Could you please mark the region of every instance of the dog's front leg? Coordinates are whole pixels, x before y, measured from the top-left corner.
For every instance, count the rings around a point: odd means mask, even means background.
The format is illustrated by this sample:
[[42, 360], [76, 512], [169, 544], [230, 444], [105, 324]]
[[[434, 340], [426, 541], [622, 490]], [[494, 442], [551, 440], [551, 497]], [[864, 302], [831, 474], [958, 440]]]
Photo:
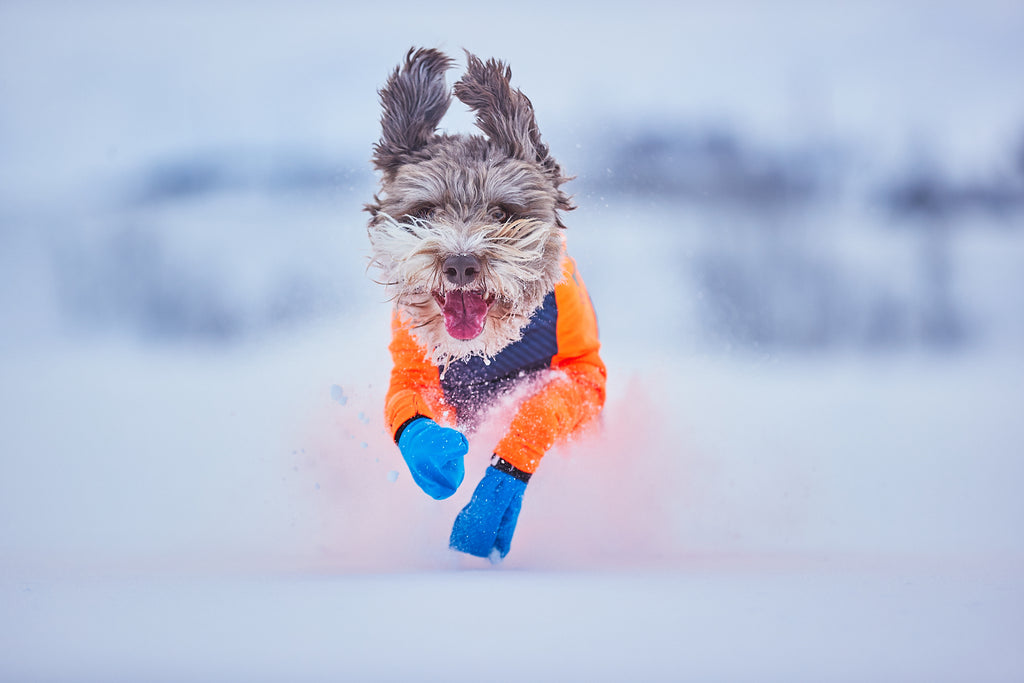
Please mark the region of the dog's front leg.
[[450, 539], [450, 548], [479, 557], [487, 557], [495, 564], [508, 554], [520, 511], [523, 497], [530, 475], [516, 468], [495, 455], [494, 462], [488, 468], [482, 480], [476, 488], [470, 502], [456, 517]]
[[528, 481], [545, 453], [556, 443], [565, 440], [595, 416], [604, 402], [604, 367], [580, 359], [566, 364], [562, 372], [524, 402], [513, 419], [507, 434], [498, 445], [491, 463], [470, 502], [457, 516], [450, 539], [450, 548], [497, 562], [508, 554]]
[[464, 478], [464, 457], [468, 451], [468, 443], [464, 435], [457, 430], [440, 425], [434, 418], [444, 421], [448, 411], [439, 382], [437, 368], [426, 359], [422, 348], [418, 346], [396, 312], [392, 321], [393, 338], [390, 347], [394, 363], [385, 408], [385, 419], [416, 484], [431, 497], [439, 500], [450, 497], [458, 489]]

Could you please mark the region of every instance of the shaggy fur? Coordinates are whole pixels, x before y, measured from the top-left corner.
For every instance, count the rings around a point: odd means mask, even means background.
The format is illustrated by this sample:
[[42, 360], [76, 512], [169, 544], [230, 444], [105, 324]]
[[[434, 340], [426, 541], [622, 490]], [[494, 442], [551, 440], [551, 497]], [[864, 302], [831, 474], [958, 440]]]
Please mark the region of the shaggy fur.
[[[484, 62], [467, 52], [467, 71], [454, 86], [454, 95], [476, 113], [476, 123], [485, 136], [437, 133], [437, 128], [452, 99], [444, 77], [453, 60], [435, 49], [410, 50], [403, 64], [394, 70], [380, 94], [383, 110], [381, 139], [374, 147], [373, 164], [382, 175], [380, 191], [365, 209], [371, 214], [368, 229], [372, 250], [371, 263], [432, 360], [443, 368], [452, 360], [477, 355], [490, 358], [521, 336], [522, 328], [562, 276], [563, 226], [558, 212], [575, 208], [559, 188], [567, 179], [539, 135], [530, 99], [510, 86], [511, 70], [498, 60]], [[460, 289], [478, 294], [488, 305], [483, 331], [471, 340], [457, 339], [447, 332], [441, 303], [450, 292]], [[480, 262], [479, 274], [470, 283], [458, 284], [445, 274], [446, 259], [465, 254]]]

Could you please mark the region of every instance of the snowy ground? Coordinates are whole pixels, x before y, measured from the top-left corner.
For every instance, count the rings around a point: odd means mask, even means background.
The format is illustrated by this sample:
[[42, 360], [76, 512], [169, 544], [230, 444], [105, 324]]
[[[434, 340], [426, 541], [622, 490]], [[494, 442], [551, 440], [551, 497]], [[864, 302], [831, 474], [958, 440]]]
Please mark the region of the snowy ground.
[[[688, 205], [601, 195], [581, 177], [568, 237], [599, 311], [610, 392], [602, 437], [550, 454], [528, 490], [512, 553], [498, 568], [446, 550], [451, 521], [471, 490], [439, 503], [419, 493], [381, 427], [389, 309], [367, 277], [363, 203], [372, 190], [365, 158], [377, 133], [374, 91], [409, 44], [426, 44], [508, 57], [557, 156], [585, 169], [603, 119], [726, 119], [759, 140], [832, 136], [862, 152], [872, 173], [924, 140], [961, 175], [983, 171], [1023, 118], [1024, 94], [1018, 82], [1020, 10], [1013, 4], [860, 3], [826, 11], [812, 4], [681, 5], [667, 22], [658, 3], [585, 9], [565, 4], [503, 19], [503, 32], [477, 6], [391, 13], [382, 31], [378, 7], [339, 11], [332, 3], [158, 6], [110, 3], [5, 3], [0, 10], [0, 313], [0, 681], [431, 680], [1018, 681], [1024, 679], [1024, 427], [1019, 407], [1024, 378], [1023, 235], [1013, 224], [970, 217], [949, 234], [949, 296], [968, 328], [967, 343], [939, 349], [916, 341], [923, 233], [893, 231], [843, 196], [782, 217], [792, 230], [773, 234], [834, 278], [844, 320], [865, 315], [871, 301], [892, 301], [903, 324], [886, 347], [850, 341], [812, 348], [762, 347], [707, 327], [710, 290], [695, 265], [708, 255], [741, 254], [752, 268], [765, 264], [757, 212], [708, 216]], [[541, 11], [573, 50], [522, 45]], [[174, 184], [176, 163], [210, 172], [203, 195]], [[486, 433], [472, 443], [466, 482], [480, 477], [492, 442]], [[778, 315], [814, 328], [798, 295]], [[638, 263], [646, 270], [642, 287], [623, 278]], [[314, 169], [304, 182], [278, 173]]]
[[19, 632], [4, 640], [16, 653], [4, 670], [6, 680], [485, 680], [597, 681], [642, 680], [858, 681], [869, 680], [1020, 680], [1018, 594], [1008, 578], [951, 576], [943, 571], [775, 571], [753, 568], [749, 571], [695, 570], [662, 574], [553, 573], [545, 572], [379, 574], [351, 576], [280, 576], [29, 584], [7, 599], [20, 623]]
[[[2, 597], [2, 680], [388, 680], [513, 680], [1015, 680], [1024, 668], [1019, 642], [1024, 616], [1020, 443], [1024, 434], [1014, 400], [1024, 375], [1021, 363], [946, 359], [776, 363], [686, 359], [631, 368], [614, 376], [605, 440], [550, 457], [529, 493], [512, 554], [500, 569], [453, 556], [443, 549], [451, 519], [468, 492], [440, 504], [419, 495], [378, 426], [379, 383], [370, 387], [371, 372], [334, 341], [337, 329], [241, 352], [173, 353], [111, 345], [6, 358], [2, 401], [10, 417], [3, 434]], [[333, 379], [344, 383], [345, 406], [330, 397]], [[468, 479], [484, 467], [484, 454], [476, 451]]]

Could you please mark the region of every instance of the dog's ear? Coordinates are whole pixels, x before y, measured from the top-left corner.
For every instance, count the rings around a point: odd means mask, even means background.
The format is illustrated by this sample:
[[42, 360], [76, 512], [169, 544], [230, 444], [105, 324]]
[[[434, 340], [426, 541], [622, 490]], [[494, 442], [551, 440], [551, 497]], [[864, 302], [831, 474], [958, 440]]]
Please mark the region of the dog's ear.
[[467, 71], [454, 87], [454, 94], [475, 112], [477, 126], [493, 141], [503, 146], [511, 156], [525, 160], [541, 162], [548, 157], [547, 147], [541, 142], [531, 102], [522, 92], [511, 88], [511, 69], [501, 61], [490, 59], [486, 63], [467, 51]]
[[[511, 87], [511, 69], [501, 61], [489, 59], [486, 63], [467, 51], [467, 71], [454, 86], [454, 92], [457, 98], [470, 107], [476, 113], [476, 125], [494, 142], [500, 145], [513, 157], [527, 161], [539, 163], [551, 179], [555, 187], [570, 179], [563, 176], [560, 166], [550, 154], [547, 145], [542, 142], [536, 122], [533, 107], [528, 97], [519, 90]], [[557, 199], [558, 208], [568, 210], [574, 208], [568, 198], [559, 191]]]
[[374, 147], [373, 161], [375, 168], [392, 176], [401, 165], [409, 162], [414, 154], [428, 144], [451, 101], [450, 92], [444, 80], [444, 74], [452, 64], [452, 59], [436, 49], [411, 48], [407, 54], [404, 63], [395, 69], [379, 93], [383, 109], [381, 139]]

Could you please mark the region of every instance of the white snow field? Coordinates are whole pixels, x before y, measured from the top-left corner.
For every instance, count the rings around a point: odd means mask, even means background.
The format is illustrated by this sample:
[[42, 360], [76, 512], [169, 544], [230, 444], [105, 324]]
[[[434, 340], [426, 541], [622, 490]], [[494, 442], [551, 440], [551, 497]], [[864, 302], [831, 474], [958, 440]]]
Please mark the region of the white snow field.
[[[615, 364], [605, 439], [551, 455], [529, 489], [512, 553], [499, 568], [445, 551], [450, 524], [469, 487], [440, 504], [419, 493], [380, 428], [378, 389], [385, 318], [361, 343], [340, 327], [247, 350], [170, 353], [111, 344], [8, 355], [4, 361], [3, 428], [1, 680], [1017, 680], [1024, 667], [1019, 641], [1024, 623], [1021, 534], [1022, 427], [1016, 403], [1024, 373], [1020, 363], [945, 359], [775, 363], [684, 359]], [[487, 454], [474, 451], [466, 481], [478, 479]], [[330, 381], [342, 381], [346, 405], [330, 398]]]
[[[1024, 355], [1023, 62], [1024, 11], [1017, 2], [969, 3], [517, 3], [483, 10], [479, 4], [216, 3], [0, 3], [0, 681], [1024, 681]], [[390, 306], [367, 274], [363, 204], [375, 190], [367, 156], [378, 135], [376, 89], [411, 44], [504, 57], [536, 108], [542, 133], [570, 174], [579, 209], [567, 216], [569, 242], [599, 313], [610, 393], [601, 435], [552, 451], [529, 486], [510, 556], [497, 566], [447, 550], [450, 525], [486, 466], [494, 430], [473, 437], [464, 487], [450, 500], [435, 502], [418, 490], [382, 426]], [[808, 198], [758, 204], [726, 182], [726, 200], [624, 189], [651, 161], [612, 152], [677, 123], [690, 131], [725, 130], [716, 148], [753, 166], [782, 157], [774, 172], [829, 177]], [[956, 187], [994, 187], [1005, 204], [895, 216], [879, 198], [900, 178], [921, 169]], [[446, 126], [468, 131], [471, 118], [456, 104]]]

